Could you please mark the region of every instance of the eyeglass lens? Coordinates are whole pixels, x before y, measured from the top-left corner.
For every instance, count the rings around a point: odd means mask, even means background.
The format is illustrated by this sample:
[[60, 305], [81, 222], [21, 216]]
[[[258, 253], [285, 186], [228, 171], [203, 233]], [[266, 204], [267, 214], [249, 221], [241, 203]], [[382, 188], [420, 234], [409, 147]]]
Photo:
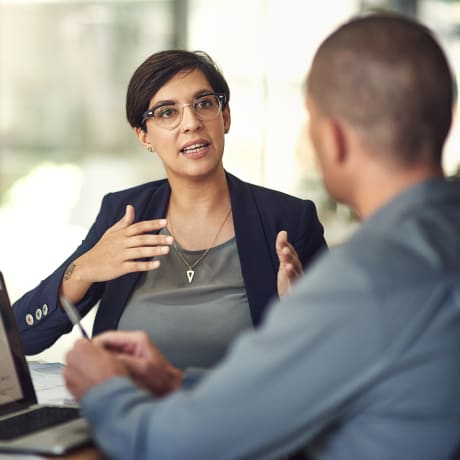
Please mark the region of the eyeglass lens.
[[216, 118], [221, 110], [221, 98], [215, 94], [207, 94], [195, 98], [191, 104], [185, 104], [181, 106], [174, 104], [168, 104], [157, 107], [146, 112], [143, 119], [153, 118], [154, 122], [160, 126], [165, 128], [172, 129], [178, 126], [182, 119], [184, 108], [189, 105], [197, 118], [203, 121], [210, 120]]

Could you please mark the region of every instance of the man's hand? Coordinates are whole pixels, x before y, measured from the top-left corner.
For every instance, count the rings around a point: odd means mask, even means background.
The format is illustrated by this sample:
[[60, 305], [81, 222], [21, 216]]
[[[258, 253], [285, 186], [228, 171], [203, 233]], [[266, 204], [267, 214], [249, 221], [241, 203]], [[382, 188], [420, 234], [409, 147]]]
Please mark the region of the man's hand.
[[130, 376], [138, 385], [147, 389], [158, 396], [162, 396], [178, 389], [181, 385], [183, 376], [183, 372], [175, 367], [168, 361], [151, 341], [146, 333], [142, 331], [111, 331], [100, 334], [93, 338], [93, 342], [98, 346], [110, 351], [116, 355], [119, 361], [129, 373]]
[[289, 243], [287, 238], [288, 236], [286, 231], [280, 231], [277, 236], [276, 241], [276, 249], [280, 264], [277, 277], [278, 294], [281, 298], [289, 290], [292, 284], [303, 272], [302, 266], [296, 251], [293, 246]]
[[75, 343], [73, 348], [66, 354], [66, 366], [63, 371], [63, 376], [68, 389], [73, 396], [79, 401], [84, 394], [94, 386], [107, 380], [115, 376], [127, 376], [130, 374], [122, 362], [114, 355], [86, 339], [80, 339]]

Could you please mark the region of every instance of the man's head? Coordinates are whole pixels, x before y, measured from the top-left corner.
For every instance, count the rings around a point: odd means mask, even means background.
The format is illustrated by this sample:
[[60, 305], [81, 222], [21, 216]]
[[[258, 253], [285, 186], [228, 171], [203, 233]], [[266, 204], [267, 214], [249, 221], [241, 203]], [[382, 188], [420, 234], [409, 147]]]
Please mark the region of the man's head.
[[[344, 24], [324, 40], [315, 55], [306, 83], [307, 96], [317, 113], [345, 124], [352, 128], [364, 149], [387, 163], [400, 168], [409, 168], [422, 164], [435, 167], [440, 167], [443, 146], [450, 128], [455, 96], [455, 84], [445, 54], [429, 30], [420, 24], [407, 18], [393, 15], [376, 14], [358, 17]], [[316, 143], [325, 139], [316, 139]]]

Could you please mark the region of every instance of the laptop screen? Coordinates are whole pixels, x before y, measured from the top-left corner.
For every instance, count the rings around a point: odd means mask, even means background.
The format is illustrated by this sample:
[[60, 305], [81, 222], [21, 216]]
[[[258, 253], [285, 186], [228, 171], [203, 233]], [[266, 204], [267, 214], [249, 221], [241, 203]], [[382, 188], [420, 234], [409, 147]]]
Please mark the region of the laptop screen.
[[[23, 395], [19, 380], [15, 368], [13, 358], [9, 345], [3, 321], [0, 321], [0, 404], [4, 404], [10, 402], [23, 398]], [[4, 288], [0, 283], [0, 291]]]
[[23, 350], [22, 344], [13, 313], [2, 274], [0, 271], [0, 415], [16, 408], [17, 405], [30, 404], [36, 403], [37, 401], [30, 374]]

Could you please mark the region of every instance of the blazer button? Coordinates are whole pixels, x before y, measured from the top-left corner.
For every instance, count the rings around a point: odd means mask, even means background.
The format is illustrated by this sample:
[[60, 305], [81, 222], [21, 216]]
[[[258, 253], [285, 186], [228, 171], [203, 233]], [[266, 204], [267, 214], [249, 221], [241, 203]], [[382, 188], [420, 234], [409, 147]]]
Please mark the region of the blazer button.
[[34, 319], [32, 315], [31, 314], [27, 314], [25, 317], [26, 323], [30, 326], [34, 324]]
[[41, 320], [42, 316], [42, 312], [40, 308], [37, 308], [35, 314], [35, 318], [36, 316], [37, 321]]
[[43, 316], [44, 315], [46, 316], [48, 313], [48, 306], [47, 304], [43, 304], [42, 309]]

